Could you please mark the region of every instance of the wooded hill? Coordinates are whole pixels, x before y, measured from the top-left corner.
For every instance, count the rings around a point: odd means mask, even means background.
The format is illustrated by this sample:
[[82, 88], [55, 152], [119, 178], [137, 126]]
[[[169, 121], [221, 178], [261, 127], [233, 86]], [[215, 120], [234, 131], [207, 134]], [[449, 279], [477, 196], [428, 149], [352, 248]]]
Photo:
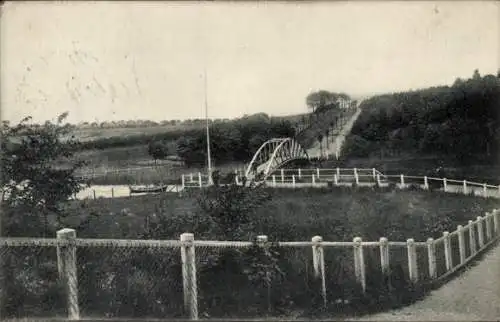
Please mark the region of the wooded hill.
[[491, 75], [481, 76], [476, 69], [471, 79], [457, 79], [452, 86], [440, 86], [419, 90], [375, 96], [364, 101], [360, 106], [363, 110], [354, 126], [345, 146], [345, 156], [350, 157], [366, 157], [372, 155], [398, 156], [403, 155], [432, 155], [455, 159], [459, 162], [466, 163], [474, 159], [480, 159], [490, 162], [496, 162], [500, 151], [500, 128], [499, 123], [500, 97], [500, 71], [498, 76]]

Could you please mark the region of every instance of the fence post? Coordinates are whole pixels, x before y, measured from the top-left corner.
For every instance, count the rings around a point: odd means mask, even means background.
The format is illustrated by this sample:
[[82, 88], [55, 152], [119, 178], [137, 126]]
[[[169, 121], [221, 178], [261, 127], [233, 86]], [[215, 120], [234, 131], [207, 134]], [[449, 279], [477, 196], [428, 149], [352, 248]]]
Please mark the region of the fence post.
[[318, 168], [316, 168], [316, 173], [319, 180], [320, 177], [320, 169]]
[[111, 187], [111, 197], [114, 198], [114, 187]]
[[298, 176], [300, 180], [301, 178], [301, 170], [299, 167], [298, 172]]
[[197, 289], [196, 272], [195, 249], [194, 244], [194, 235], [191, 233], [184, 233], [180, 235], [180, 240], [183, 244], [181, 248], [182, 272], [183, 280], [184, 308], [189, 315], [189, 318], [196, 321], [198, 318]]
[[338, 178], [337, 174], [334, 174], [334, 185], [336, 185], [337, 187], [338, 183]]
[[359, 178], [358, 173], [356, 168], [352, 169], [354, 170], [354, 173], [355, 181], [358, 186], [359, 183]]
[[57, 254], [58, 270], [59, 276], [64, 285], [67, 299], [68, 319], [73, 320], [79, 320], [80, 317], [78, 299], [78, 287], [76, 255], [76, 247], [75, 243], [76, 237], [76, 230], [65, 228], [57, 231], [56, 235], [58, 240], [68, 242], [68, 244], [63, 246], [57, 246]]
[[469, 238], [470, 242], [471, 256], [475, 254], [477, 250], [476, 239], [475, 235], [475, 231], [474, 222], [471, 220], [468, 221], [469, 231]]
[[183, 173], [181, 176], [181, 186], [183, 190], [185, 186], [185, 176]]
[[353, 249], [354, 251], [354, 262], [355, 274], [357, 282], [361, 285], [364, 294], [366, 288], [365, 271], [363, 251], [362, 242], [362, 238], [360, 237], [356, 237], [353, 239], [354, 245]]
[[483, 185], [483, 197], [487, 197], [487, 185], [485, 182]]
[[498, 210], [496, 209], [494, 209], [492, 213], [493, 217], [494, 229], [495, 236], [499, 235], [499, 225], [498, 214]]
[[427, 190], [429, 189], [428, 180], [427, 176], [424, 176], [424, 189]]
[[466, 261], [465, 245], [464, 230], [462, 225], [458, 225], [457, 228], [458, 236], [459, 248], [460, 260], [460, 264], [462, 264]]
[[336, 174], [339, 179], [340, 179], [340, 169], [338, 166], [336, 169]]
[[443, 238], [445, 255], [446, 269], [447, 271], [451, 270], [453, 266], [452, 260], [452, 256], [450, 238], [448, 230], [443, 233], [444, 240]]
[[409, 279], [415, 284], [418, 280], [418, 271], [417, 260], [416, 247], [414, 239], [411, 238], [407, 240], [408, 265], [409, 273]]
[[485, 217], [486, 233], [486, 237], [487, 241], [490, 241], [492, 238], [492, 232], [491, 221], [491, 217], [490, 213], [486, 212]]
[[272, 175], [272, 182], [274, 188], [276, 185], [276, 179], [275, 175]]
[[321, 247], [322, 237], [320, 236], [315, 236], [311, 239], [314, 244], [312, 247], [313, 255], [313, 259], [314, 273], [316, 278], [321, 278], [321, 285], [322, 297], [324, 302], [324, 306], [327, 307], [326, 286], [325, 266], [324, 257], [324, 251], [322, 245]]
[[437, 277], [436, 260], [435, 246], [434, 239], [432, 238], [428, 238], [427, 241], [428, 264], [429, 266], [429, 275], [431, 279], [435, 279]]
[[310, 175], [312, 176], [312, 183], [314, 187], [315, 181], [315, 175], [314, 174]]
[[390, 265], [389, 260], [389, 252], [388, 239], [385, 237], [381, 237], [379, 241], [380, 245], [380, 256], [382, 273], [385, 275], [389, 274]]
[[200, 172], [198, 172], [198, 179], [199, 187], [202, 188], [202, 177]]
[[294, 189], [295, 187], [295, 183], [296, 185], [295, 179], [295, 175], [292, 175], [292, 185]]
[[405, 184], [404, 177], [403, 173], [402, 175], [401, 173], [400, 178], [401, 189], [403, 189]]
[[374, 168], [372, 168], [372, 173], [374, 181], [376, 178], [376, 169]]
[[484, 245], [484, 231], [483, 227], [482, 218], [481, 216], [478, 216], [477, 219], [478, 238], [479, 245], [478, 249], [481, 249]]
[[443, 186], [444, 192], [447, 192], [447, 179], [445, 178], [443, 178]]
[[381, 185], [380, 176], [380, 174], [377, 174], [376, 178], [377, 182], [377, 184], [380, 188]]
[[95, 201], [96, 197], [96, 192], [94, 188], [93, 190], [93, 198]]
[[467, 193], [467, 181], [465, 180], [463, 180], [463, 189], [465, 196]]
[[281, 182], [284, 183], [284, 169], [281, 169]]

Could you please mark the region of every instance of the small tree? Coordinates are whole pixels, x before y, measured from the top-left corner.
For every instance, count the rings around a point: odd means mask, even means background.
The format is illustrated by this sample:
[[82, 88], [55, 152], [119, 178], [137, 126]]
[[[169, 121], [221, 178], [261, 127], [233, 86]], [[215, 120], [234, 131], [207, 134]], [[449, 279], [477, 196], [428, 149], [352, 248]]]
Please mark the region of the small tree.
[[74, 153], [79, 145], [79, 141], [71, 134], [72, 128], [67, 124], [63, 126], [63, 121], [67, 116], [67, 112], [58, 117], [57, 123], [47, 122], [41, 126], [35, 126], [29, 123], [30, 117], [25, 118], [19, 124], [12, 126], [7, 122], [3, 123], [1, 130], [1, 147], [0, 156], [2, 178], [1, 179], [2, 205], [5, 220], [3, 228], [6, 234], [30, 233], [29, 227], [34, 229], [30, 234], [37, 234], [40, 221], [35, 220], [40, 214], [43, 219], [43, 233], [47, 233], [47, 216], [51, 213], [55, 214], [58, 222], [63, 214], [61, 205], [77, 192], [83, 188], [81, 179], [76, 176], [76, 171], [86, 163], [75, 158]]
[[148, 146], [148, 153], [154, 160], [156, 165], [158, 159], [163, 159], [168, 156], [169, 150], [167, 144], [163, 141], [151, 141]]
[[323, 154], [323, 145], [322, 147], [323, 134], [319, 133], [321, 134], [318, 134], [317, 139], [320, 145], [320, 153], [322, 157]]

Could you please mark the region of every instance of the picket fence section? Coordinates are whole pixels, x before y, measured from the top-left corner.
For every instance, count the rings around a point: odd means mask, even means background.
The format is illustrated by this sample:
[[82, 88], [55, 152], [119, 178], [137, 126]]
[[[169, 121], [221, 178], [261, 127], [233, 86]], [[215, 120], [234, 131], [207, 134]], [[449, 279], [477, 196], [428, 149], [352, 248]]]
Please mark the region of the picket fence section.
[[[315, 277], [321, 280], [320, 287], [317, 291], [321, 296], [326, 306], [328, 290], [326, 280], [324, 251], [330, 248], [348, 248], [352, 249], [355, 277], [362, 290], [366, 291], [366, 271], [364, 250], [375, 247], [379, 249], [380, 261], [380, 267], [383, 274], [390, 274], [390, 263], [389, 248], [403, 248], [406, 252], [408, 260], [408, 279], [413, 283], [419, 282], [419, 270], [427, 270], [431, 281], [438, 281], [445, 278], [455, 272], [475, 258], [480, 253], [497, 240], [500, 235], [499, 221], [500, 211], [495, 210], [468, 222], [465, 226], [459, 225], [454, 232], [443, 232], [443, 236], [435, 240], [431, 238], [425, 241], [416, 241], [410, 238], [405, 241], [390, 241], [384, 237], [377, 241], [363, 241], [361, 237], [356, 237], [350, 242], [340, 242], [324, 241], [321, 236], [313, 236], [311, 241], [280, 242], [276, 243], [279, 247], [296, 248], [312, 248], [312, 259]], [[57, 232], [56, 238], [52, 239], [34, 238], [0, 238], [0, 247], [22, 247], [37, 246], [56, 247], [59, 277], [65, 286], [68, 318], [72, 320], [80, 319], [77, 255], [76, 248], [81, 247], [102, 247], [106, 246], [119, 247], [150, 248], [181, 248], [181, 253], [184, 307], [186, 315], [192, 320], [198, 320], [198, 286], [197, 282], [196, 249], [200, 247], [230, 248], [249, 247], [254, 243], [238, 241], [213, 241], [195, 240], [194, 234], [188, 233], [182, 234], [179, 240], [127, 240], [105, 239], [78, 239], [74, 229], [65, 228]], [[436, 250], [439, 246], [444, 249], [445, 270], [438, 270]], [[257, 243], [260, 247], [266, 247], [270, 245], [266, 236], [258, 236]], [[428, 267], [419, 267], [419, 255], [428, 257], [423, 261], [428, 263]], [[458, 245], [459, 260], [455, 260], [453, 255], [457, 250], [453, 249], [453, 245]], [[417, 249], [424, 249], [426, 252], [417, 252]]]
[[[363, 186], [375, 186], [386, 187], [392, 184], [401, 189], [405, 189], [415, 187], [426, 190], [433, 188], [451, 193], [470, 194], [483, 197], [500, 197], [500, 185], [493, 185], [486, 183], [482, 183], [463, 180], [425, 176], [389, 175], [384, 174], [375, 168], [334, 168], [330, 169], [324, 168], [300, 168], [296, 169], [279, 169], [274, 171], [266, 178], [265, 182], [268, 187], [283, 188], [297, 188], [306, 187], [319, 188], [328, 186], [330, 184], [334, 186], [350, 186], [354, 185]], [[181, 191], [185, 188], [203, 188], [208, 186], [208, 175], [200, 172], [194, 174], [182, 175], [181, 182]], [[236, 183], [241, 183], [242, 179], [242, 174], [238, 171], [234, 171]]]

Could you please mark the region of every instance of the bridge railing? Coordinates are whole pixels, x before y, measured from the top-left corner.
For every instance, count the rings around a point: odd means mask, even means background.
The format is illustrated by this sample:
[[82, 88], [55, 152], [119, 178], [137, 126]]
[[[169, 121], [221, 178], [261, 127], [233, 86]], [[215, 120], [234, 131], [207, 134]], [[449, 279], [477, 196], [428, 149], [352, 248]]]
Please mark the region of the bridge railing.
[[[383, 237], [376, 241], [365, 241], [357, 235], [350, 241], [326, 241], [320, 236], [311, 236], [311, 241], [268, 241], [267, 236], [257, 236], [256, 242], [196, 240], [192, 233], [183, 233], [178, 240], [130, 240], [77, 238], [77, 231], [65, 228], [57, 232], [56, 238], [0, 238], [0, 256], [9, 260], [9, 272], [22, 278], [4, 290], [6, 305], [16, 300], [12, 295], [16, 292], [25, 291], [34, 299], [45, 298], [45, 302], [37, 309], [48, 312], [37, 312], [52, 315], [55, 309], [72, 320], [78, 320], [85, 316], [100, 317], [133, 314], [139, 308], [142, 314], [179, 317], [184, 316], [196, 321], [203, 312], [213, 317], [218, 306], [210, 304], [222, 299], [239, 302], [242, 306], [266, 310], [261, 301], [271, 292], [281, 298], [302, 295], [311, 302], [301, 304], [313, 307], [313, 297], [321, 299], [320, 304], [326, 309], [333, 303], [349, 297], [342, 285], [351, 280], [364, 295], [372, 290], [366, 287], [370, 282], [389, 283], [397, 279], [403, 289], [418, 283], [438, 283], [469, 263], [500, 238], [500, 212], [495, 209], [458, 226], [453, 232], [444, 231], [439, 238], [420, 241], [409, 238], [404, 241], [393, 241]], [[266, 256], [260, 256], [259, 249], [273, 248], [279, 269], [287, 278], [278, 285], [271, 283], [263, 288], [246, 276], [238, 279], [239, 270], [223, 272], [227, 279], [214, 281], [214, 272], [211, 268], [222, 255], [226, 262], [230, 258], [237, 260], [243, 255], [258, 261]], [[48, 269], [55, 268], [55, 274], [33, 275], [30, 262]], [[30, 315], [29, 307], [10, 313], [18, 315]], [[339, 281], [339, 268], [344, 273]], [[296, 305], [291, 309], [305, 309]], [[255, 276], [261, 276], [257, 268]], [[22, 261], [13, 260], [22, 257]]]

